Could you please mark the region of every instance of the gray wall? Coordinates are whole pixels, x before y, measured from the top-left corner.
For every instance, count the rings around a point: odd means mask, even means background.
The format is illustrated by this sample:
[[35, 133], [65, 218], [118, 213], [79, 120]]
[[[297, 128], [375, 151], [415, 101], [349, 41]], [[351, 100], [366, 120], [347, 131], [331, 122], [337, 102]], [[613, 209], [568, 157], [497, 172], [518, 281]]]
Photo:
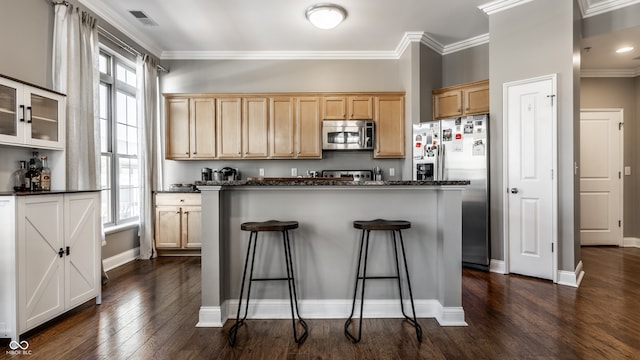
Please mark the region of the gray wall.
[[640, 84], [640, 77], [634, 78], [581, 78], [581, 109], [598, 108], [622, 108], [624, 112], [624, 153], [623, 157], [624, 166], [631, 166], [631, 176], [624, 176], [624, 217], [623, 221], [624, 227], [623, 231], [625, 237], [640, 237], [640, 223], [634, 219], [638, 218], [640, 202], [640, 173], [640, 159], [637, 139], [640, 138], [640, 117], [638, 106], [640, 98], [638, 91]]
[[[575, 77], [573, 60], [574, 40], [574, 2], [550, 0], [537, 0], [491, 15], [489, 20], [490, 28], [490, 80], [491, 114], [492, 124], [490, 136], [494, 139], [503, 139], [503, 98], [502, 85], [507, 82], [551, 74], [558, 74], [558, 173], [559, 249], [558, 270], [573, 271], [580, 258], [576, 251], [576, 242], [580, 240], [575, 234], [575, 189], [573, 172], [574, 156], [574, 137], [579, 134], [578, 109], [574, 109], [575, 105], [574, 82], [580, 81]], [[503, 208], [503, 147], [500, 141], [494, 141], [490, 154], [491, 168], [491, 242], [493, 259], [504, 259]], [[541, 56], [541, 54], [552, 54], [555, 56]]]
[[489, 44], [487, 43], [453, 53], [449, 54], [443, 56], [442, 79], [442, 87], [446, 87], [464, 83], [489, 79]]

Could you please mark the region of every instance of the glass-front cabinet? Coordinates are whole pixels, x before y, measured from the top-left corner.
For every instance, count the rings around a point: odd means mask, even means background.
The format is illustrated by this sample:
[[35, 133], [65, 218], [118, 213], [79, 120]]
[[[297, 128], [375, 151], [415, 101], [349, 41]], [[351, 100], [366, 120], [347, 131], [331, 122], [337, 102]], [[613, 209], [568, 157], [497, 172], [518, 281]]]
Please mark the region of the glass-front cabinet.
[[4, 77], [0, 75], [0, 144], [34, 147], [46, 149], [56, 149], [63, 150], [65, 145], [65, 135], [64, 131], [66, 99], [64, 95]]

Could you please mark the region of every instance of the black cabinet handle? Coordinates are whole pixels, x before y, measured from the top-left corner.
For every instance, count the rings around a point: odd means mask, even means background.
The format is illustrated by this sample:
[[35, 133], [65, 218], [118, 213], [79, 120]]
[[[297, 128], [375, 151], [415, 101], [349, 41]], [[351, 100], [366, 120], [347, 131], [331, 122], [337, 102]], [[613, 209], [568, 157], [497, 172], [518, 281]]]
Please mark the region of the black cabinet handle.
[[21, 122], [24, 122], [25, 120], [25, 107], [24, 105], [20, 105], [20, 109], [22, 113], [22, 115], [20, 119]]
[[70, 248], [68, 245], [66, 248], [66, 255], [69, 256], [70, 254]]
[[61, 247], [58, 253], [58, 254], [61, 259], [64, 255], [64, 249], [62, 248]]
[[28, 123], [32, 123], [32, 108], [33, 107], [29, 106], [28, 105], [27, 110], [29, 114], [29, 117], [27, 121]]

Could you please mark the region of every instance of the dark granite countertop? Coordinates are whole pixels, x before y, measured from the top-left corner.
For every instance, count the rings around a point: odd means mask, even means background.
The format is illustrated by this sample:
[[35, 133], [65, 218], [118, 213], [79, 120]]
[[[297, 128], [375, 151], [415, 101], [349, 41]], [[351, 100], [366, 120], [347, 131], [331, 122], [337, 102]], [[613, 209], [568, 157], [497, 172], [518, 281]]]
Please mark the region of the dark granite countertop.
[[24, 192], [8, 191], [0, 192], [0, 196], [36, 196], [40, 195], [63, 194], [79, 193], [90, 192], [96, 192], [101, 190], [52, 190], [50, 191], [22, 191]]
[[471, 181], [467, 180], [426, 181], [408, 181], [404, 180], [392, 181], [355, 181], [333, 180], [315, 180], [312, 178], [293, 178], [285, 180], [270, 180], [266, 178], [259, 180], [246, 180], [224, 181], [209, 181], [205, 182], [199, 181], [194, 184], [197, 186], [454, 186], [469, 185]]
[[184, 190], [180, 189], [182, 190], [156, 190], [152, 192], [156, 194], [165, 193], [170, 193], [168, 194], [175, 193], [200, 193], [200, 191], [196, 189], [194, 190]]

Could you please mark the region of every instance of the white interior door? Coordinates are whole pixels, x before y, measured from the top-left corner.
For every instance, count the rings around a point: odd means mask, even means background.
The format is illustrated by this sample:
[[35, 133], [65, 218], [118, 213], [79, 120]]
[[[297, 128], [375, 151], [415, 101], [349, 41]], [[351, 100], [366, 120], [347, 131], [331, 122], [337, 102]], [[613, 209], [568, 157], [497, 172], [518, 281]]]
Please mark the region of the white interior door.
[[553, 247], [556, 242], [556, 181], [554, 177], [556, 166], [556, 76], [552, 75], [544, 77], [504, 84], [505, 122], [505, 157], [507, 161], [505, 170], [507, 190], [505, 212], [505, 222], [507, 238], [505, 246], [508, 250], [508, 272], [554, 280], [556, 262]]
[[596, 109], [581, 111], [580, 130], [580, 225], [581, 245], [614, 245], [621, 246], [623, 241], [622, 224], [623, 201], [622, 197], [623, 137], [622, 125], [623, 121], [623, 114], [622, 109]]

